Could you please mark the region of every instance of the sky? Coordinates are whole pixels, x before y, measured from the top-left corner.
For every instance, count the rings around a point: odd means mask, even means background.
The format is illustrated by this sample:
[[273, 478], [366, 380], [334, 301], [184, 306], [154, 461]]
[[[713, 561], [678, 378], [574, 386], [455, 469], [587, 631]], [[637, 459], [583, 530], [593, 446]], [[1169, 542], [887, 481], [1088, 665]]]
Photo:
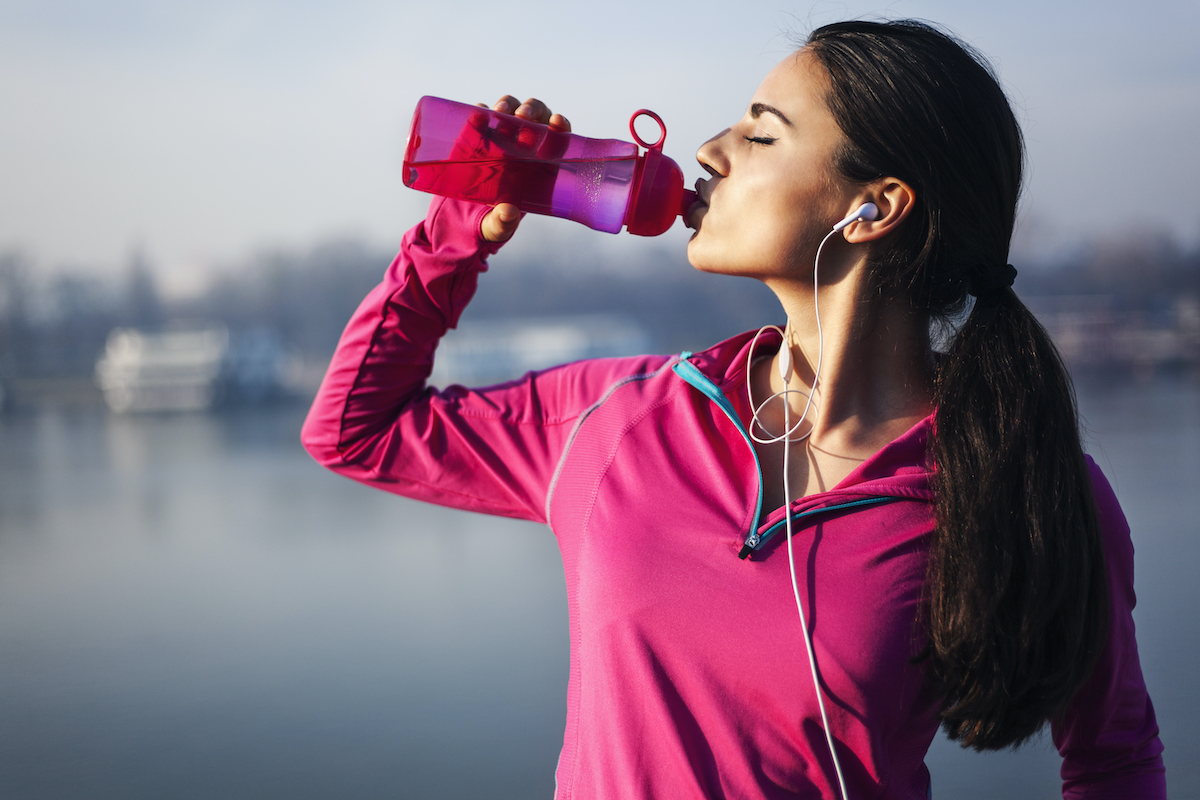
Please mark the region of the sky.
[[[689, 184], [702, 174], [693, 155], [701, 143], [740, 117], [761, 78], [813, 26], [850, 17], [922, 18], [945, 26], [991, 58], [1025, 128], [1030, 168], [1022, 208], [1018, 253], [1034, 258], [1100, 238], [1168, 233], [1187, 247], [1200, 242], [1200, 204], [1187, 200], [1200, 173], [1200, 46], [1200, 4], [1192, 0], [1147, 0], [1135, 12], [1129, 3], [914, 0], [763, 5], [738, 2], [455, 2], [264, 0], [193, 0], [189, 2], [0, 0], [0, 253], [17, 250], [39, 269], [119, 274], [137, 251], [150, 261], [168, 293], [183, 294], [201, 288], [208, 272], [270, 249], [303, 249], [331, 239], [356, 238], [390, 250], [421, 216], [429, 198], [402, 186], [400, 168], [409, 119], [421, 94], [489, 104], [504, 93], [540, 97], [584, 135], [628, 139], [628, 115], [642, 106], [658, 111], [669, 127], [665, 151], [682, 165]], [[649, 244], [635, 236], [595, 233], [565, 220], [540, 220], [523, 226], [516, 252], [561, 252], [564, 262], [581, 246], [619, 255]], [[677, 224], [660, 245], [682, 247], [688, 233]]]

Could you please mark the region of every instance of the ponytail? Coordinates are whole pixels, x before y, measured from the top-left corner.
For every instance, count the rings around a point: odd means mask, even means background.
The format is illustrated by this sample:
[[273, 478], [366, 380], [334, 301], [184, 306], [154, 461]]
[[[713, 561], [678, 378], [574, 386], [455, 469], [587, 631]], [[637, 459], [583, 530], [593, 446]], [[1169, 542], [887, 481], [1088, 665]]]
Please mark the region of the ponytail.
[[1018, 744], [1038, 732], [1046, 720], [1059, 717], [1093, 669], [1106, 638], [1108, 613], [1107, 575], [1092, 489], [1080, 442], [1073, 390], [1060, 356], [1043, 328], [1008, 287], [990, 292], [976, 304], [938, 367], [936, 426], [932, 443], [937, 527], [930, 554], [928, 587], [931, 672], [936, 690], [944, 697], [941, 715], [948, 736], [978, 750]]
[[1023, 138], [1008, 101], [985, 60], [966, 45], [922, 22], [858, 22], [828, 24], [810, 34], [805, 47], [825, 68], [831, 83], [825, 100], [846, 139], [836, 165], [844, 178], [865, 183], [891, 175], [915, 188], [915, 206], [903, 226], [871, 253], [871, 279], [878, 296], [907, 303], [914, 313], [936, 323], [959, 317], [974, 295], [977, 299], [937, 368], [935, 429], [931, 445], [937, 501], [927, 585], [928, 676], [943, 700], [941, 715], [949, 737], [975, 749], [997, 749], [1021, 743], [1063, 712], [1093, 670], [1108, 635], [1107, 573], [1089, 474], [1079, 438], [1074, 393], [1064, 365], [1048, 335], [1010, 288], [1015, 271], [1004, 266], [1015, 222], [1023, 162]]

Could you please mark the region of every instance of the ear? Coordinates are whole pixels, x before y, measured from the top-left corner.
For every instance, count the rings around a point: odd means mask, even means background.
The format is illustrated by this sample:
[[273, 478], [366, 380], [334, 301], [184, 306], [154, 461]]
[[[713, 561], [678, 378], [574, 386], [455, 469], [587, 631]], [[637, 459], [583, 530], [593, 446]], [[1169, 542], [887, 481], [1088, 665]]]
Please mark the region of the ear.
[[847, 241], [853, 243], [865, 243], [881, 239], [897, 229], [911, 212], [915, 204], [916, 195], [913, 189], [905, 182], [895, 178], [888, 177], [870, 183], [855, 202], [854, 209], [863, 203], [873, 202], [878, 208], [877, 220], [860, 220], [847, 226], [842, 233]]

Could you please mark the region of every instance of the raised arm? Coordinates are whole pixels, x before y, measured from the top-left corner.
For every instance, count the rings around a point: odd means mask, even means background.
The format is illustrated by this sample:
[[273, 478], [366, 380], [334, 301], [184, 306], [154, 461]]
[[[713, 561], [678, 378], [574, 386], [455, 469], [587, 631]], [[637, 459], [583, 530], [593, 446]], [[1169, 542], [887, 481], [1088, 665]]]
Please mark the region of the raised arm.
[[477, 392], [454, 386], [441, 392], [426, 386], [438, 340], [455, 324], [475, 290], [478, 275], [487, 269], [486, 256], [497, 248], [482, 241], [478, 232], [487, 208], [436, 197], [425, 221], [406, 233], [400, 253], [388, 269], [382, 283], [367, 296], [348, 323], [302, 430], [303, 445], [318, 462], [345, 476], [402, 495], [463, 509], [540, 520], [544, 493], [559, 448], [555, 429], [569, 425], [570, 419], [558, 419], [538, 397], [543, 382], [537, 378]]
[[[578, 415], [625, 373], [624, 359], [583, 362], [531, 374], [513, 382], [474, 391], [456, 385], [441, 391], [426, 386], [438, 340], [455, 325], [476, 288], [479, 274], [487, 269], [486, 259], [514, 232], [521, 216], [513, 206], [486, 207], [435, 197], [425, 221], [408, 232], [382, 283], [367, 296], [348, 323], [302, 431], [302, 443], [318, 462], [347, 477], [409, 497], [480, 512], [544, 521], [544, 500], [561, 452]], [[510, 96], [496, 103], [497, 109], [567, 128], [567, 122], [534, 99], [519, 106]]]

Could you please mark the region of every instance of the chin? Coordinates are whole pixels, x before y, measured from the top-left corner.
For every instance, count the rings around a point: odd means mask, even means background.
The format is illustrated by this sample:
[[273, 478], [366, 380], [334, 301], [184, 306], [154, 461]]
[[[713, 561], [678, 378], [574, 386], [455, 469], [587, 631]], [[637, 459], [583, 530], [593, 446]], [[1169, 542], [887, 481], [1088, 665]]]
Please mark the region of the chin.
[[701, 272], [718, 273], [718, 274], [723, 272], [713, 260], [705, 255], [703, 246], [697, 244], [697, 238], [701, 233], [697, 231], [692, 234], [688, 242], [687, 251], [687, 255], [689, 262], [693, 268]]
[[721, 253], [705, 247], [698, 230], [692, 236], [688, 243], [687, 252], [689, 263], [697, 270], [705, 273], [762, 279], [761, 270], [755, 268], [748, 264], [731, 260]]

